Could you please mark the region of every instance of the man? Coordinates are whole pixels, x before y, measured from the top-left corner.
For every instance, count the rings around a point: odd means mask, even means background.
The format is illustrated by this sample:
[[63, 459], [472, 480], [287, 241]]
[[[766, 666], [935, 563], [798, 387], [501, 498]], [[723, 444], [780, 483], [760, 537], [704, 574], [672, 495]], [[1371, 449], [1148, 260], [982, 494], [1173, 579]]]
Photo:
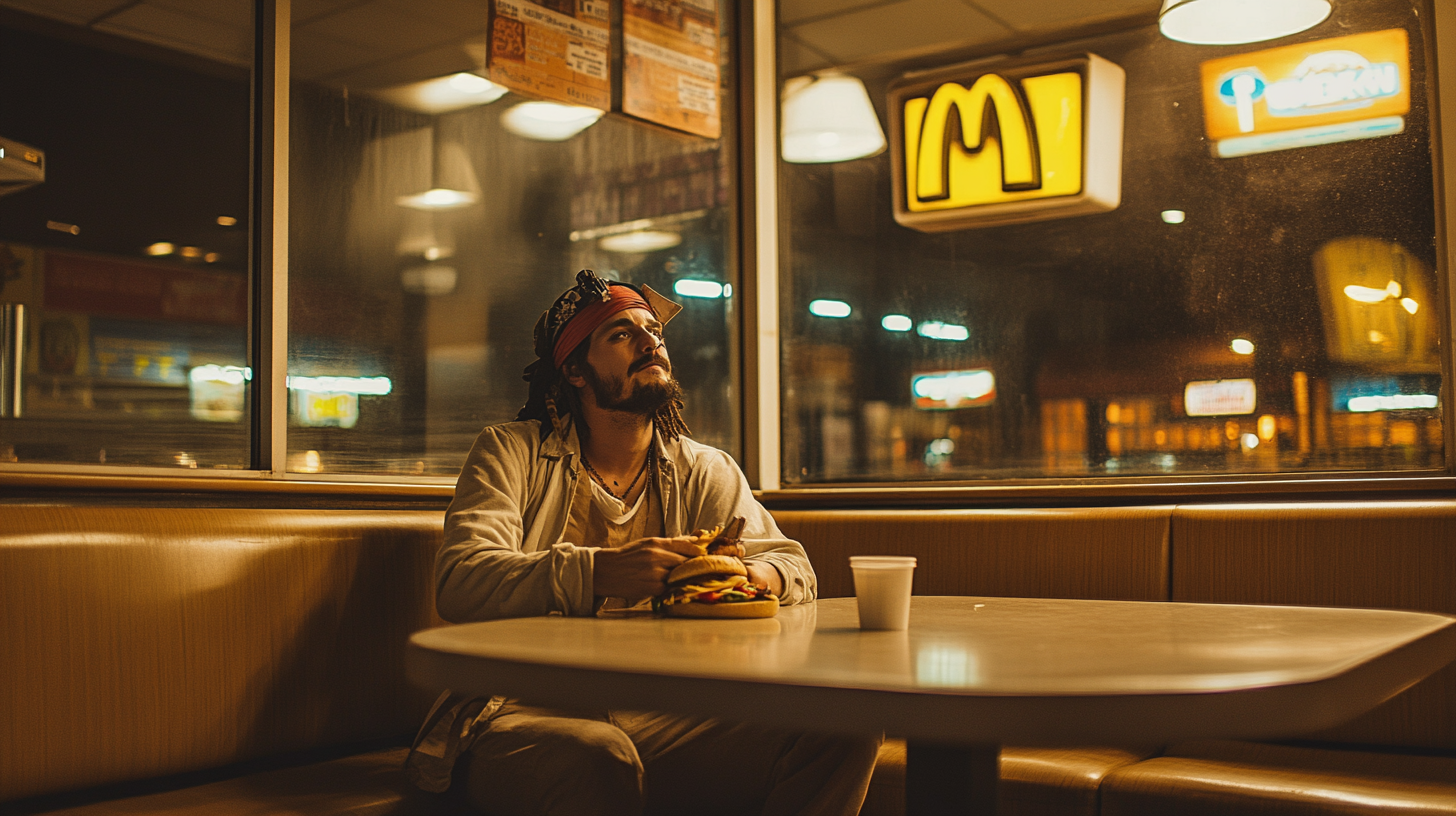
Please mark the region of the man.
[[[583, 615], [632, 606], [664, 592], [667, 573], [697, 552], [688, 534], [744, 517], [745, 564], [751, 581], [765, 585], [786, 604], [813, 601], [817, 584], [803, 547], [783, 536], [727, 453], [689, 440], [680, 415], [681, 395], [662, 336], [663, 326], [682, 308], [645, 287], [606, 282], [587, 270], [535, 324], [536, 360], [526, 371], [530, 394], [516, 421], [485, 428], [469, 455], [445, 520], [445, 540], [436, 563], [437, 607], [443, 618], [458, 622], [546, 614]], [[879, 741], [794, 734], [707, 719], [646, 712], [546, 710], [503, 698], [471, 698], [446, 692], [432, 709], [406, 765], [418, 785], [436, 792], [452, 786], [480, 811], [491, 814], [603, 814], [678, 813], [853, 814], [859, 811]]]

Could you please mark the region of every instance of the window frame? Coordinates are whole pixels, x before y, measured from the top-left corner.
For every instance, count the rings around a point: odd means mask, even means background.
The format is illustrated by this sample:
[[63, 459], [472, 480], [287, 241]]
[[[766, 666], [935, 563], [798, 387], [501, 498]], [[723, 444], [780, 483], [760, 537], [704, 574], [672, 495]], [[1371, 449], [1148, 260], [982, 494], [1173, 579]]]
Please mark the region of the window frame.
[[[781, 484], [780, 342], [777, 146], [778, 142], [777, 17], [775, 0], [740, 0], [737, 10], [737, 68], [738, 254], [742, 285], [740, 383], [744, 470], [753, 488], [772, 506], [962, 506], [988, 504], [1143, 503], [1167, 499], [1384, 496], [1456, 493], [1456, 417], [1448, 409], [1442, 419], [1447, 461], [1444, 470], [1214, 476], [1049, 478], [985, 482], [820, 483], [785, 487]], [[175, 468], [31, 463], [0, 463], [0, 486], [29, 489], [138, 490], [186, 492], [357, 494], [436, 499], [452, 495], [454, 478], [341, 474], [299, 474], [287, 472], [287, 420], [289, 127], [291, 0], [254, 0], [255, 38], [252, 96], [253, 111], [251, 268], [253, 273], [249, 344], [255, 376], [251, 390], [250, 469], [181, 474]], [[1421, 0], [1435, 36], [1426, 39], [1428, 64], [1436, 66], [1430, 82], [1438, 231], [1436, 236], [1442, 309], [1442, 397], [1444, 406], [1456, 405], [1456, 326], [1456, 288], [1450, 285], [1456, 224], [1456, 162], [1444, 163], [1443, 156], [1456, 156], [1456, 6]]]
[[[745, 404], [745, 427], [758, 428], [762, 438], [753, 441], [760, 455], [747, 477], [772, 507], [968, 506], [989, 504], [1132, 503], [1195, 499], [1218, 500], [1303, 497], [1328, 499], [1370, 495], [1385, 496], [1456, 492], [1456, 384], [1452, 382], [1456, 361], [1456, 287], [1451, 286], [1450, 273], [1456, 266], [1451, 238], [1456, 237], [1456, 160], [1448, 164], [1442, 158], [1456, 155], [1456, 7], [1427, 0], [1418, 1], [1433, 35], [1425, 39], [1427, 64], [1436, 68], [1428, 80], [1436, 209], [1437, 283], [1441, 308], [1443, 432], [1446, 462], [1442, 470], [1406, 471], [1369, 471], [1179, 476], [1050, 477], [978, 481], [832, 482], [782, 486], [782, 413], [777, 423], [764, 422], [762, 411], [771, 402], [776, 411], [781, 387], [778, 341], [784, 318], [777, 308], [778, 254], [777, 219], [758, 221], [759, 259], [769, 258], [773, 267], [744, 272], [756, 275], [759, 286], [773, 292], [772, 326], [764, 328], [765, 302], [746, 312], [746, 320], [759, 322], [744, 328], [745, 337], [774, 346], [773, 364], [744, 372], [758, 394], [773, 393], [774, 399]], [[756, 111], [764, 116], [763, 95], [777, 103], [776, 10], [775, 0], [756, 0], [753, 40], [760, 45], [752, 63], [761, 92]], [[777, 166], [777, 104], [766, 109], [775, 122], [759, 123], [754, 164]], [[755, 202], [760, 216], [777, 213], [777, 190], [770, 184], [757, 188]]]

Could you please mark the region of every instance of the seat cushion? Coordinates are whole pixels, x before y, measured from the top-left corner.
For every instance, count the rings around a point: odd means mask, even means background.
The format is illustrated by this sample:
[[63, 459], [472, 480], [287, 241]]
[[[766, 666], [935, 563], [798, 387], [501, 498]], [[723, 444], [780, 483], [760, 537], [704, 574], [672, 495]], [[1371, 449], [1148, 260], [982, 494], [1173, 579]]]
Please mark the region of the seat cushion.
[[[1051, 748], [1004, 747], [1001, 752], [998, 812], [1001, 816], [1098, 816], [1098, 789], [1104, 777], [1115, 769], [1130, 765], [1152, 755], [1154, 751], [1105, 747]], [[860, 812], [861, 816], [902, 816], [905, 812], [905, 768], [907, 748], [903, 740], [891, 739], [882, 744], [869, 791]]]
[[1231, 742], [1208, 742], [1174, 746], [1167, 755], [1117, 769], [1106, 778], [1101, 792], [1103, 816], [1144, 816], [1173, 813], [1189, 816], [1294, 816], [1301, 814], [1365, 814], [1383, 816], [1394, 814], [1456, 814], [1456, 758], [1323, 749]]
[[401, 768], [408, 749], [401, 747], [366, 753], [331, 761], [268, 771], [181, 789], [48, 811], [53, 816], [107, 816], [111, 814], [166, 814], [170, 816], [274, 816], [279, 813], [294, 816], [451, 816], [471, 812], [446, 796], [425, 793], [410, 786]]

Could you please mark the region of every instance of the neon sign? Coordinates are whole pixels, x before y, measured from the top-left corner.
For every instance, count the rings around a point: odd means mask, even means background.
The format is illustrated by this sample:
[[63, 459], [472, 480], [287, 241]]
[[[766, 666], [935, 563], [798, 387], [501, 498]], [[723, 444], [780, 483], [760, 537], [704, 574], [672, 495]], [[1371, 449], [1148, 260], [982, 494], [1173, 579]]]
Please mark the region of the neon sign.
[[1404, 115], [1410, 110], [1408, 36], [1403, 28], [1347, 36], [1209, 60], [1201, 65], [1206, 130], [1217, 156], [1228, 157], [1394, 134], [1404, 131]]
[[990, 66], [955, 66], [905, 78], [891, 87], [890, 102], [896, 221], [907, 227], [930, 232], [1048, 219], [1115, 209], [1120, 201], [1124, 73], [1120, 67], [1093, 54], [1055, 61], [1014, 61]]

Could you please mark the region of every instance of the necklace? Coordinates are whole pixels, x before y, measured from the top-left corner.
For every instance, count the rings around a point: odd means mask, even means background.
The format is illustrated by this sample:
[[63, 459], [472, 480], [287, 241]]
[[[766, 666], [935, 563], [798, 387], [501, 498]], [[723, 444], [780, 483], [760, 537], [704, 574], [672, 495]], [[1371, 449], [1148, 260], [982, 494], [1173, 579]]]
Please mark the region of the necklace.
[[626, 489], [619, 495], [611, 489], [603, 478], [591, 465], [584, 455], [581, 458], [582, 463], [588, 472], [607, 493], [625, 505], [627, 496], [631, 493], [638, 481], [647, 470], [653, 459], [653, 452], [650, 447], [641, 467]]

